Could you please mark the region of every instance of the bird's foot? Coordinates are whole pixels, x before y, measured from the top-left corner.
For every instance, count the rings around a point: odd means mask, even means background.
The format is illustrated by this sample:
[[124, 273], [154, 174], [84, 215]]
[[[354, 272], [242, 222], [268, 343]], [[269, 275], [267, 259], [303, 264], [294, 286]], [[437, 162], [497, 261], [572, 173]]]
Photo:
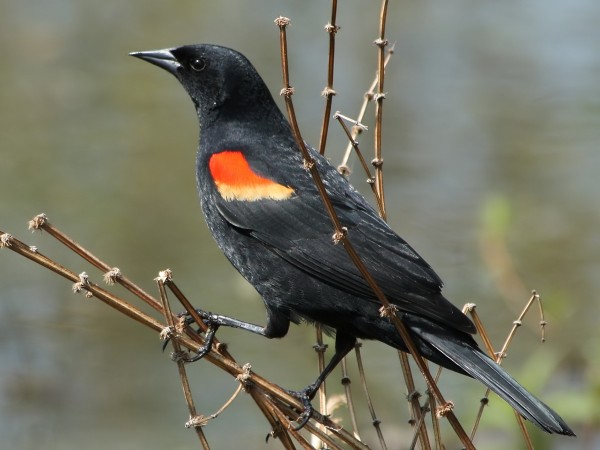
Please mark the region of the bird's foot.
[[[203, 358], [210, 350], [212, 346], [216, 332], [220, 325], [217, 315], [198, 309], [196, 311], [204, 323], [207, 327], [205, 334], [204, 344], [198, 349], [195, 355], [186, 357], [184, 362], [194, 362]], [[196, 321], [188, 312], [178, 314], [178, 317], [185, 317], [184, 324], [188, 326], [196, 322]], [[163, 352], [164, 351], [171, 338], [166, 338], [162, 348]]]
[[312, 416], [314, 412], [314, 408], [311, 403], [311, 401], [314, 397], [319, 387], [316, 383], [314, 383], [299, 391], [288, 391], [288, 393], [298, 399], [302, 404], [304, 408], [303, 412], [299, 415], [296, 421], [298, 424], [294, 429], [294, 431], [298, 431], [304, 427], [308, 422]]
[[[176, 317], [181, 320], [181, 318], [185, 318], [183, 320], [183, 325], [188, 326], [196, 322], [194, 318], [186, 311], [177, 314]], [[162, 348], [163, 352], [165, 350], [167, 346], [170, 341], [170, 337], [167, 337], [164, 341]], [[206, 315], [210, 315], [207, 313], [201, 310], [196, 310], [197, 313], [204, 319]]]
[[190, 357], [186, 358], [186, 362], [193, 362], [197, 361], [201, 359], [211, 350], [214, 340], [216, 332], [219, 328], [219, 324], [209, 321], [207, 330], [206, 330], [203, 344], [197, 351], [195, 355]]

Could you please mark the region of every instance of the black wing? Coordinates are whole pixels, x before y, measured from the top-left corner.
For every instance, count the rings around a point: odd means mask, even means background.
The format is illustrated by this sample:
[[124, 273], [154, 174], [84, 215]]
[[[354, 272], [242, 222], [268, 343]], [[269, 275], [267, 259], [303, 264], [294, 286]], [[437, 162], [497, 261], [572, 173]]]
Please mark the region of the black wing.
[[[333, 238], [334, 228], [321, 199], [308, 172], [299, 169], [286, 184], [296, 187], [296, 195], [286, 200], [228, 201], [218, 198], [217, 205], [219, 212], [231, 225], [242, 229], [276, 253], [287, 262], [325, 283], [369, 301], [378, 302], [372, 290], [349, 257], [342, 244], [335, 244]], [[471, 333], [475, 331], [472, 322], [441, 295], [442, 281], [425, 260], [421, 257], [381, 219], [361, 195], [328, 163], [319, 159], [319, 168], [337, 214], [342, 225], [347, 228], [349, 240], [390, 302], [398, 306], [401, 310], [429, 318], [458, 330]], [[301, 182], [293, 177], [305, 177]]]

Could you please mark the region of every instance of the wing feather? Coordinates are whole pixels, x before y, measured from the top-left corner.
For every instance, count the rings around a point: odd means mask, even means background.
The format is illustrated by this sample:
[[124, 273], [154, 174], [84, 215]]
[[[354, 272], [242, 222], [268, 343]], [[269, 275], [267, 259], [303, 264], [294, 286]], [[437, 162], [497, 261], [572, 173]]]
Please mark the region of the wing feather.
[[[333, 225], [316, 190], [306, 191], [296, 189], [297, 195], [285, 200], [233, 201], [219, 199], [217, 205], [219, 212], [234, 227], [242, 229], [296, 268], [338, 289], [371, 302], [378, 302], [372, 290], [347, 254], [342, 244], [335, 244], [333, 240]], [[328, 183], [331, 198], [341, 223], [348, 229], [348, 237], [373, 277], [390, 301], [404, 311], [424, 316], [466, 332], [473, 332], [473, 325], [458, 309], [444, 298], [441, 293], [442, 281], [425, 260], [388, 226], [350, 185], [343, 179]]]

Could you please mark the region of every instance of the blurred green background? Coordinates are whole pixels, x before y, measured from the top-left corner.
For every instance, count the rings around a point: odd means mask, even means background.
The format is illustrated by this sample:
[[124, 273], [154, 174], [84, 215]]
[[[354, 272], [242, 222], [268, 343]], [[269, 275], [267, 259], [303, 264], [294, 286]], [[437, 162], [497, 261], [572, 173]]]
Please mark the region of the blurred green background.
[[[540, 345], [536, 313], [529, 315], [504, 365], [522, 382], [559, 411], [580, 436], [577, 440], [546, 436], [531, 427], [538, 449], [600, 449], [599, 414], [600, 331], [598, 326], [600, 279], [600, 3], [594, 0], [480, 1], [397, 1], [390, 4], [387, 37], [398, 44], [387, 72], [384, 129], [385, 182], [390, 224], [432, 264], [446, 282], [445, 293], [458, 304], [474, 302], [498, 346], [534, 287], [543, 295], [549, 341]], [[319, 93], [325, 85], [329, 3], [312, 1], [178, 1], [0, 0], [0, 193], [0, 227], [78, 271], [87, 270], [96, 282], [102, 278], [46, 236], [26, 231], [26, 220], [45, 211], [52, 222], [153, 293], [156, 271], [170, 267], [179, 285], [199, 307], [264, 324], [263, 303], [216, 249], [202, 219], [195, 192], [194, 163], [198, 127], [191, 102], [172, 76], [128, 56], [128, 52], [200, 42], [217, 43], [237, 48], [251, 59], [276, 95], [281, 86], [277, 29], [272, 20], [281, 14], [292, 18], [289, 48], [297, 114], [306, 139], [316, 144], [324, 103]], [[187, 416], [175, 368], [153, 334], [97, 302], [71, 293], [69, 283], [4, 249], [0, 253], [0, 447], [13, 449], [196, 448], [196, 436], [182, 428]], [[334, 109], [354, 116], [375, 69], [378, 2], [340, 2]], [[299, 389], [312, 381], [316, 371], [312, 327], [295, 327], [283, 341], [270, 341], [229, 329], [219, 332], [239, 361], [285, 387]], [[404, 388], [395, 352], [379, 343], [365, 343], [364, 352], [375, 403], [390, 448], [405, 448], [410, 434]], [[280, 448], [277, 441], [264, 442], [269, 428], [245, 394], [204, 430], [215, 448]], [[206, 415], [216, 411], [236, 387], [236, 382], [202, 362], [190, 368], [199, 410]], [[511, 411], [493, 398], [477, 442], [482, 448], [521, 448]], [[484, 389], [472, 380], [446, 373], [441, 380], [444, 393], [459, 405], [458, 414], [468, 428]], [[345, 144], [343, 132], [333, 123], [328, 154], [337, 163]], [[377, 446], [358, 386], [355, 382], [364, 434], [373, 448]], [[362, 150], [371, 156], [372, 134], [362, 137]], [[353, 182], [367, 192], [357, 164]], [[448, 449], [460, 446], [447, 430]]]

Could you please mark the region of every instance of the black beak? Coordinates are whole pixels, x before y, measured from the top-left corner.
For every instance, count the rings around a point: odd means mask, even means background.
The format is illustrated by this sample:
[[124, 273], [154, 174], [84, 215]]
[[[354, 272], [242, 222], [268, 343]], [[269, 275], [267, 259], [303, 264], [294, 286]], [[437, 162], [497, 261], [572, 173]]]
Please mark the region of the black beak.
[[176, 74], [178, 69], [181, 65], [177, 60], [173, 54], [171, 53], [171, 49], [165, 49], [161, 50], [157, 50], [138, 52], [133, 52], [129, 55], [139, 58], [159, 67], [169, 72], [174, 75]]

